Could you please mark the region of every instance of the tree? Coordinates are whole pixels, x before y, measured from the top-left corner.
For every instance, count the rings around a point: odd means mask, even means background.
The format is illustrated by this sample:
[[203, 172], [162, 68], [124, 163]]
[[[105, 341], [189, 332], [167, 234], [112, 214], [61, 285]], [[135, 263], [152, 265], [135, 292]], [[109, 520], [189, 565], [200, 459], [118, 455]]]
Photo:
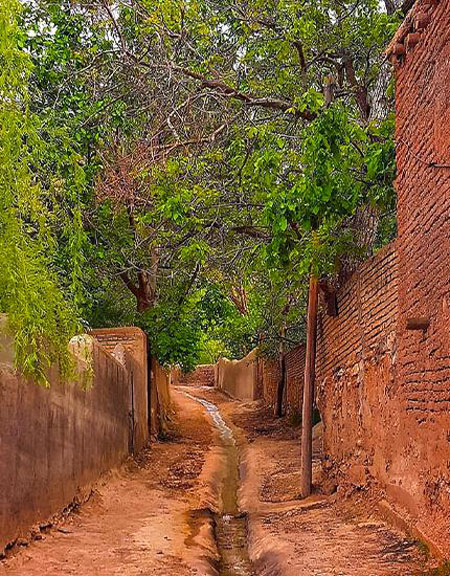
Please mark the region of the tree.
[[44, 139], [45, 129], [40, 120], [31, 110], [28, 85], [32, 67], [29, 55], [23, 49], [25, 37], [18, 23], [23, 5], [17, 0], [5, 0], [0, 7], [0, 59], [2, 63], [0, 78], [0, 309], [8, 315], [9, 324], [15, 335], [16, 363], [23, 373], [43, 384], [48, 384], [48, 369], [55, 361], [66, 375], [71, 367], [67, 344], [79, 325], [70, 283], [66, 284], [67, 292], [62, 291], [63, 283], [57, 271], [57, 233], [54, 220], [59, 217], [58, 199], [64, 183], [57, 173], [54, 178], [42, 177], [45, 165], [53, 151]]
[[[229, 321], [237, 331], [266, 324], [265, 308], [273, 286], [283, 286], [282, 297], [269, 323], [275, 337], [267, 339], [278, 346], [282, 312], [295, 286], [304, 294], [306, 281], [315, 266], [319, 275], [336, 273], [345, 255], [365, 252], [378, 234], [379, 210], [374, 207], [393, 204], [389, 98], [377, 105], [385, 83], [382, 48], [397, 24], [397, 14], [389, 15], [376, 0], [351, 1], [321, 0], [228, 3], [205, 0], [182, 4], [173, 0], [128, 2], [101, 0], [88, 3], [40, 0], [30, 6], [28, 22], [34, 31], [27, 42], [36, 67], [31, 80], [38, 89], [33, 105], [57, 126], [71, 128], [78, 152], [85, 160], [83, 168], [90, 192], [84, 195], [83, 221], [90, 243], [85, 269], [85, 293], [96, 294], [97, 302], [85, 304], [84, 316], [91, 322], [101, 317], [98, 307], [120, 295], [124, 306], [108, 306], [114, 316], [144, 322], [145, 318], [161, 313], [161, 321], [169, 307], [180, 308], [207, 285], [219, 285], [240, 314]], [[366, 221], [372, 222], [368, 241], [361, 232]], [[314, 161], [327, 164], [322, 171], [314, 171]], [[131, 297], [136, 300], [137, 316], [130, 312]], [[342, 130], [342, 139], [336, 137], [334, 126]], [[257, 314], [251, 308], [261, 306]]]

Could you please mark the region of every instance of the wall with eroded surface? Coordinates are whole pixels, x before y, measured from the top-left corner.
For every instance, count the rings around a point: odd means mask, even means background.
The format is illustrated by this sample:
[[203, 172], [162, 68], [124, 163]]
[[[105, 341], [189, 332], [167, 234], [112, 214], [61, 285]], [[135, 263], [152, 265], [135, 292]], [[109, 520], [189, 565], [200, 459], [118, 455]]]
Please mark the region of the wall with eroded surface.
[[0, 549], [21, 535], [25, 535], [32, 526], [47, 519], [70, 504], [74, 498], [83, 494], [101, 474], [118, 465], [129, 455], [130, 443], [129, 392], [129, 375], [126, 369], [89, 336], [79, 337], [76, 347], [83, 349], [78, 361], [79, 371], [93, 370], [93, 380], [86, 391], [79, 382], [62, 382], [55, 369], [50, 376], [51, 388], [45, 388], [18, 376], [14, 371], [12, 361], [13, 353], [11, 340], [3, 350], [0, 365]]
[[[413, 497], [419, 518], [419, 526], [450, 554], [450, 1], [430, 2], [419, 0], [395, 40], [395, 45], [404, 45], [405, 53], [396, 62], [396, 131], [398, 175], [396, 185], [398, 196], [398, 252], [399, 286], [398, 361], [399, 397], [402, 404], [404, 425], [408, 435], [402, 448], [398, 477], [391, 487], [401, 498]], [[418, 317], [430, 322], [427, 331], [406, 329], [407, 320]]]

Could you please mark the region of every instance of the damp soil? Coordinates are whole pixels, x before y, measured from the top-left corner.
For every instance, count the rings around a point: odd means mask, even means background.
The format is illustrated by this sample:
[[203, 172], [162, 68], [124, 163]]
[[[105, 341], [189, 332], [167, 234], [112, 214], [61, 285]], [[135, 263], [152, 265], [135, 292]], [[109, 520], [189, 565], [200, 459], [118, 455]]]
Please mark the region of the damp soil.
[[224, 420], [217, 406], [208, 400], [186, 393], [186, 395], [202, 404], [212, 419], [220, 434], [222, 446], [225, 454], [223, 484], [222, 482], [219, 513], [213, 515], [214, 532], [220, 559], [219, 572], [220, 576], [255, 576], [248, 554], [248, 534], [247, 515], [239, 509], [238, 498], [238, 492], [240, 484], [240, 461], [239, 450], [231, 429]]

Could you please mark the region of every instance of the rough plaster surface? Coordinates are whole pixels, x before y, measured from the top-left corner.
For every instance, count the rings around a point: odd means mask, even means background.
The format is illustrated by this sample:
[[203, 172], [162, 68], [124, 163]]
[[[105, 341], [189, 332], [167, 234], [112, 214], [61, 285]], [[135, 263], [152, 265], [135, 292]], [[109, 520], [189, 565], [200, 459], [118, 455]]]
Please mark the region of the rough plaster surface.
[[235, 398], [243, 400], [251, 400], [256, 399], [258, 390], [257, 381], [258, 372], [257, 367], [257, 352], [254, 350], [241, 360], [229, 360], [223, 357], [218, 361], [216, 369], [216, 387]]
[[149, 418], [148, 379], [147, 375], [148, 371], [147, 358], [147, 338], [145, 333], [140, 329], [136, 327], [116, 327], [118, 328], [96, 329], [91, 332], [95, 339], [109, 352], [113, 355], [118, 345], [122, 346], [127, 351], [131, 358], [130, 365], [127, 367], [131, 375], [133, 387], [134, 417], [134, 448], [136, 452], [140, 450], [147, 444], [150, 435]]
[[127, 371], [96, 343], [91, 338], [92, 364], [94, 375], [92, 386], [86, 391], [77, 383], [61, 382], [54, 370], [51, 376], [51, 388], [45, 388], [19, 378], [14, 372], [10, 364], [2, 363], [0, 370], [0, 549], [26, 531], [35, 523], [46, 519], [66, 506], [77, 496], [79, 490], [89, 486], [102, 473], [117, 465], [127, 457], [129, 444], [129, 422], [128, 407], [129, 381]]

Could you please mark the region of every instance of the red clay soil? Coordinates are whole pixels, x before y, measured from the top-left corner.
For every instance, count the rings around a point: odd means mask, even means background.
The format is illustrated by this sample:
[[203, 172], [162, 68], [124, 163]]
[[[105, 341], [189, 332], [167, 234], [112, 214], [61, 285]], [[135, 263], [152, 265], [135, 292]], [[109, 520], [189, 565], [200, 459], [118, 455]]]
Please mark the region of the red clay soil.
[[[207, 576], [217, 574], [214, 568], [218, 558], [213, 536], [211, 511], [216, 511], [223, 477], [223, 464], [220, 440], [202, 406], [184, 396], [181, 391], [174, 391], [177, 415], [171, 438], [155, 445], [136, 462], [132, 462], [97, 486], [91, 499], [38, 540], [10, 552], [10, 557], [0, 563], [0, 576], [57, 576], [66, 575], [89, 576]], [[232, 427], [242, 455], [240, 501], [241, 509], [248, 513], [249, 553], [257, 576], [423, 576], [426, 571], [424, 559], [415, 543], [389, 526], [380, 517], [375, 504], [363, 493], [345, 496], [333, 491], [333, 485], [322, 483], [319, 489], [330, 495], [317, 494], [306, 500], [299, 499], [299, 433], [281, 420], [276, 421], [268, 411], [255, 402], [240, 404], [212, 390], [190, 388], [189, 393], [205, 397], [218, 405], [226, 421]], [[320, 437], [315, 440], [316, 460], [319, 455]], [[317, 481], [319, 468], [317, 459], [315, 467]]]
[[216, 467], [214, 451], [209, 448], [216, 443], [210, 421], [199, 404], [175, 392], [177, 415], [172, 438], [165, 442], [155, 444], [136, 462], [132, 462], [97, 486], [90, 500], [64, 521], [25, 547], [12, 551], [10, 557], [0, 562], [0, 575], [5, 576], [59, 576], [63, 575], [96, 576], [126, 575], [185, 576], [214, 574], [211, 564], [216, 558], [216, 550], [207, 509], [215, 506], [214, 481], [212, 472]]
[[223, 397], [217, 392], [201, 390], [201, 394], [218, 405], [227, 422], [232, 425], [241, 447], [241, 469], [242, 485], [240, 495], [240, 508], [248, 513], [249, 525], [249, 552], [258, 576], [422, 576], [428, 572], [425, 557], [417, 543], [384, 521], [376, 501], [363, 492], [340, 494], [329, 481], [323, 480], [320, 463], [320, 433], [316, 435], [314, 442], [315, 461], [314, 465], [315, 495], [303, 501], [299, 497], [300, 476], [299, 469], [300, 453], [299, 430], [294, 429], [284, 420], [276, 420], [268, 410], [256, 402], [242, 404]]

